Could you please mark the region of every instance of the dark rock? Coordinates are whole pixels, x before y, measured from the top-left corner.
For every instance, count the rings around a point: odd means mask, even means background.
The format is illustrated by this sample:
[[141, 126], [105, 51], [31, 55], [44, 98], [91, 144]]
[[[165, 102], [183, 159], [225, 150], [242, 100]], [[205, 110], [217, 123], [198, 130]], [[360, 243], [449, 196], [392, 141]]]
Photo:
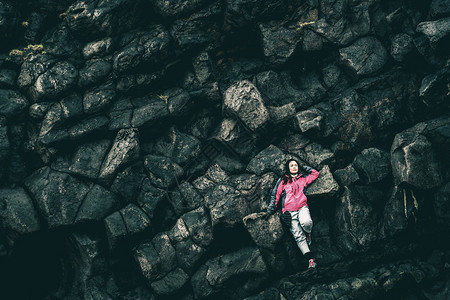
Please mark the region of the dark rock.
[[174, 162], [169, 158], [153, 155], [147, 155], [144, 160], [144, 164], [145, 168], [148, 173], [149, 178], [152, 184], [160, 188], [168, 188], [173, 186], [177, 183], [179, 178], [183, 175], [184, 171], [178, 164]]
[[44, 26], [43, 25], [45, 20], [45, 16], [42, 14], [36, 12], [32, 12], [28, 18], [26, 22], [27, 22], [26, 29], [24, 34], [24, 38], [27, 43], [32, 44], [37, 44], [44, 30]]
[[294, 102], [294, 98], [296, 98], [298, 91], [293, 88], [289, 83], [283, 74], [279, 74], [273, 71], [267, 71], [257, 74], [255, 77], [255, 84], [257, 88], [260, 92], [264, 101], [267, 106], [280, 106]]
[[151, 89], [159, 88], [159, 85], [164, 78], [165, 74], [165, 69], [154, 72], [148, 73], [128, 74], [120, 76], [117, 81], [116, 90], [123, 92], [130, 92], [146, 91], [150, 88]]
[[52, 104], [53, 103], [47, 102], [40, 102], [42, 103], [38, 103], [32, 104], [29, 108], [29, 114], [31, 118], [39, 120], [44, 118]]
[[388, 176], [391, 172], [390, 155], [388, 153], [376, 148], [368, 148], [370, 149], [365, 149], [359, 154], [355, 158], [353, 162], [353, 166], [360, 176], [360, 178], [369, 184], [379, 182]]
[[162, 25], [155, 25], [150, 30], [143, 32], [139, 32], [132, 35], [126, 35], [121, 42], [121, 49], [114, 55], [113, 62], [113, 67], [115, 71], [122, 72], [134, 69], [139, 66], [145, 64], [145, 66], [152, 65], [159, 63], [166, 58], [167, 58], [171, 51], [170, 44], [171, 39], [169, 34]]
[[2, 42], [2, 51], [6, 49], [3, 49], [7, 43], [3, 44], [5, 42], [10, 42], [12, 38], [16, 35], [18, 30], [19, 16], [18, 11], [14, 7], [9, 4], [4, 2], [0, 2], [0, 37], [4, 42]]
[[285, 105], [277, 107], [275, 106], [269, 106], [267, 107], [269, 112], [270, 120], [275, 123], [279, 123], [287, 121], [291, 119], [295, 116], [295, 111], [296, 113], [295, 107], [293, 103], [290, 103]]
[[53, 171], [47, 166], [36, 171], [25, 180], [25, 186], [35, 200], [41, 216], [45, 221], [45, 225], [49, 228], [55, 228], [67, 225], [72, 225], [83, 202], [85, 197], [90, 190], [89, 186], [85, 183], [65, 173]]
[[115, 250], [121, 244], [123, 244], [127, 236], [127, 229], [122, 217], [119, 211], [116, 211], [104, 219], [104, 223], [108, 244], [110, 250]]
[[171, 244], [168, 235], [164, 233], [161, 233], [154, 237], [150, 243], [140, 244], [134, 252], [134, 256], [139, 265], [140, 270], [145, 279], [150, 283], [163, 278], [177, 267], [176, 256], [175, 250]]
[[359, 194], [357, 190], [353, 190], [347, 187], [344, 187], [344, 192], [340, 199], [336, 210], [335, 221], [337, 233], [336, 239], [338, 248], [344, 253], [349, 254], [357, 253], [368, 249], [377, 239], [377, 231], [378, 227], [377, 222], [377, 215], [376, 211], [370, 203], [363, 197], [367, 196]]
[[330, 90], [332, 91], [341, 92], [347, 88], [348, 84], [348, 82], [340, 68], [335, 65], [329, 65], [322, 69], [322, 74], [324, 85], [325, 88]]
[[322, 113], [317, 109], [314, 108], [312, 109], [300, 112], [296, 114], [296, 119], [299, 127], [302, 133], [306, 132], [312, 129], [319, 130], [320, 130], [320, 128], [322, 117]]
[[430, 15], [434, 17], [438, 17], [448, 15], [450, 12], [450, 5], [447, 1], [443, 0], [432, 0], [430, 8]]
[[244, 80], [233, 85], [226, 90], [224, 98], [224, 111], [229, 114], [238, 118], [247, 126], [252, 130], [256, 130], [264, 126], [270, 117], [266, 107], [264, 105], [261, 95], [257, 89], [251, 82]]
[[151, 283], [152, 289], [159, 295], [165, 295], [174, 293], [180, 289], [189, 281], [189, 277], [181, 268], [177, 268], [171, 272], [162, 279]]
[[313, 24], [313, 30], [319, 35], [324, 37], [328, 41], [336, 44], [342, 46], [346, 45], [358, 38], [369, 34], [371, 21], [369, 12], [372, 1], [361, 3], [349, 3], [342, 1], [328, 1], [321, 3], [321, 11], [325, 16]]
[[183, 182], [177, 186], [176, 190], [170, 193], [170, 201], [177, 215], [181, 215], [192, 210], [197, 208], [203, 204], [203, 198], [195, 189], [189, 182]]
[[282, 1], [270, 1], [266, 0], [262, 1], [244, 0], [240, 0], [238, 1], [229, 1], [226, 3], [225, 18], [225, 29], [228, 31], [234, 31], [250, 25], [254, 22], [259, 21], [267, 21], [283, 15], [287, 11], [286, 3]]
[[448, 100], [449, 94], [441, 93], [447, 88], [446, 85], [450, 80], [450, 68], [447, 67], [442, 69], [436, 73], [425, 76], [422, 80], [419, 92], [419, 95], [422, 100], [427, 106], [431, 106], [437, 109], [444, 108], [445, 110], [445, 105]]
[[211, 220], [209, 214], [206, 209], [202, 205], [200, 207], [185, 214], [181, 218], [184, 222], [189, 233], [189, 235], [193, 242], [200, 246], [204, 247], [208, 247], [212, 243], [213, 239], [213, 230]]
[[102, 163], [106, 156], [111, 144], [110, 140], [101, 140], [93, 142], [80, 145], [74, 152], [72, 157], [57, 157], [52, 166], [52, 168], [58, 171], [84, 176], [90, 179], [96, 179], [99, 177], [99, 173]]
[[43, 48], [46, 53], [56, 57], [67, 59], [81, 58], [81, 46], [79, 42], [72, 36], [70, 31], [65, 24], [61, 24], [53, 30], [49, 32], [44, 36], [42, 40]]
[[191, 13], [197, 10], [203, 6], [212, 0], [198, 0], [194, 1], [178, 0], [169, 2], [161, 0], [158, 0], [151, 3], [157, 13], [165, 17], [177, 17]]
[[[443, 184], [442, 169], [443, 166], [439, 163], [438, 147], [440, 147], [449, 141], [448, 134], [449, 118], [443, 118], [432, 120], [418, 124], [396, 135], [391, 148], [391, 162], [393, 175], [396, 184], [406, 183], [421, 189], [429, 189], [441, 186]], [[442, 136], [439, 145], [433, 143], [432, 136]]]
[[222, 13], [221, 3], [217, 2], [210, 7], [191, 15], [187, 18], [174, 21], [170, 29], [171, 35], [173, 37], [176, 48], [177, 46], [176, 52], [180, 53], [189, 53], [205, 47], [206, 46], [213, 48], [215, 48], [214, 44], [217, 44], [220, 37], [220, 32], [221, 30], [219, 21]]
[[232, 227], [242, 222], [242, 218], [249, 214], [250, 210], [248, 204], [238, 191], [232, 187], [227, 185], [219, 184], [214, 187], [205, 197], [205, 202], [210, 210], [211, 219], [213, 226], [220, 224], [227, 227]]
[[195, 296], [197, 298], [211, 295], [225, 286], [227, 280], [240, 275], [254, 275], [263, 274], [267, 269], [260, 252], [257, 248], [244, 248], [239, 251], [214, 258], [209, 260], [192, 276], [191, 281]]
[[24, 96], [17, 92], [12, 90], [6, 90], [0, 89], [0, 115], [7, 119], [11, 119], [19, 116], [22, 111], [29, 106], [28, 100]]
[[0, 220], [2, 231], [7, 237], [12, 245], [19, 238], [27, 234], [39, 231], [41, 228], [39, 221], [38, 214], [29, 195], [21, 188], [16, 188], [12, 189], [9, 188], [0, 190]]
[[335, 161], [334, 154], [328, 149], [324, 148], [321, 144], [315, 143], [311, 143], [306, 146], [303, 150], [305, 154], [303, 155], [299, 152], [299, 157], [303, 160], [309, 165], [315, 166], [317, 168], [321, 168], [326, 165], [333, 165]]
[[412, 52], [414, 48], [413, 39], [410, 35], [403, 33], [401, 33], [394, 36], [391, 41], [391, 48], [390, 53], [393, 58], [397, 61], [401, 62], [405, 60], [405, 57]]
[[45, 100], [52, 99], [61, 95], [66, 92], [70, 89], [76, 84], [78, 77], [78, 70], [70, 63], [66, 61], [57, 63], [38, 77], [37, 77], [36, 81], [32, 87], [30, 92], [33, 99], [37, 101], [41, 101]]
[[104, 219], [105, 229], [107, 234], [108, 242], [111, 252], [121, 247], [124, 247], [137, 236], [142, 234], [149, 230], [150, 221], [147, 215], [137, 206], [133, 204], [129, 204], [129, 205], [120, 210], [115, 212]]
[[163, 119], [169, 115], [169, 112], [167, 106], [163, 100], [159, 100], [161, 101], [156, 101], [152, 103], [141, 107], [134, 110], [133, 115], [131, 122], [132, 127], [139, 127], [146, 124], [151, 124], [155, 122]]
[[1, 69], [0, 72], [0, 88], [11, 88], [15, 86], [15, 84], [17, 76], [17, 72], [13, 70], [7, 69]]
[[166, 135], [155, 141], [154, 143], [143, 146], [143, 150], [149, 153], [168, 157], [178, 164], [182, 166], [195, 158], [200, 154], [201, 148], [201, 142], [196, 138], [178, 131], [175, 127], [171, 127], [168, 131]]
[[179, 117], [183, 115], [186, 115], [189, 110], [192, 103], [188, 92], [182, 89], [176, 89], [167, 90], [162, 97], [167, 100], [167, 105], [170, 115], [175, 117]]
[[435, 214], [436, 214], [437, 220], [438, 223], [441, 224], [447, 228], [446, 230], [448, 230], [450, 222], [450, 183], [447, 183], [441, 187], [436, 193], [434, 199], [433, 205]]
[[395, 237], [400, 235], [407, 230], [408, 224], [416, 223], [416, 214], [419, 208], [419, 205], [412, 190], [406, 189], [402, 189], [398, 187], [394, 187], [384, 207], [383, 216], [380, 231], [382, 237]]
[[64, 18], [67, 25], [74, 34], [79, 38], [91, 40], [103, 36], [107, 36], [131, 28], [137, 18], [132, 17], [137, 13], [136, 8], [132, 1], [127, 0], [109, 1], [98, 2], [93, 0], [77, 2], [72, 4], [66, 12]]
[[274, 215], [270, 216], [268, 220], [265, 220], [264, 217], [267, 213], [263, 212], [261, 213], [254, 213], [245, 217], [243, 220], [244, 224], [246, 227], [256, 245], [261, 249], [268, 249], [274, 252], [278, 243], [279, 244], [283, 237], [285, 233], [283, 226], [278, 215]]
[[72, 139], [78, 139], [83, 137], [93, 132], [99, 131], [107, 128], [109, 121], [109, 119], [105, 116], [99, 115], [101, 116], [98, 116], [87, 118], [83, 120], [78, 124], [73, 126], [68, 130], [69, 136]]
[[255, 173], [256, 175], [260, 175], [267, 172], [271, 171], [281, 176], [284, 172], [284, 163], [288, 158], [280, 149], [273, 145], [271, 145], [259, 153], [251, 160], [247, 166], [246, 170], [249, 172]]
[[86, 64], [84, 68], [80, 70], [79, 74], [79, 78], [78, 85], [81, 87], [85, 87], [97, 83], [107, 76], [110, 72], [112, 70], [112, 66], [110, 62], [104, 59], [99, 58], [95, 59], [92, 59], [86, 62]]
[[49, 55], [40, 53], [40, 54], [31, 55], [27, 56], [21, 65], [20, 73], [17, 79], [17, 85], [22, 88], [31, 88], [35, 84], [36, 80], [54, 65], [58, 61]]
[[333, 176], [339, 184], [339, 185], [344, 186], [348, 186], [354, 183], [356, 183], [360, 180], [359, 175], [351, 164], [346, 167], [345, 168], [336, 170], [333, 174]]
[[4, 162], [8, 157], [10, 149], [10, 144], [8, 136], [8, 128], [6, 125], [6, 120], [4, 117], [0, 117], [0, 164]]
[[353, 72], [358, 75], [368, 75], [376, 72], [383, 67], [387, 60], [387, 54], [385, 49], [378, 39], [371, 37], [365, 37], [359, 39], [349, 46], [339, 50], [341, 62]]
[[101, 111], [108, 107], [114, 99], [116, 95], [115, 90], [107, 87], [99, 87], [86, 92], [83, 98], [83, 107], [85, 114], [89, 114]]
[[111, 191], [119, 195], [128, 203], [134, 202], [140, 193], [144, 192], [145, 189], [143, 185], [143, 182], [146, 177], [143, 169], [142, 163], [137, 163], [130, 166], [119, 172], [110, 187]]
[[139, 158], [140, 151], [139, 136], [139, 131], [136, 129], [123, 129], [118, 132], [111, 148], [105, 160], [104, 159], [99, 174], [99, 178], [105, 180], [112, 179], [114, 175], [120, 167], [125, 165]]
[[101, 221], [105, 218], [115, 210], [119, 208], [119, 201], [116, 195], [104, 188], [98, 185], [94, 185], [88, 193], [85, 198], [77, 214], [75, 221], [75, 223], [80, 223], [84, 222], [97, 221], [97, 222]]
[[279, 25], [275, 25], [271, 23], [266, 24], [260, 24], [259, 27], [261, 33], [264, 52], [264, 55], [266, 59], [268, 64], [273, 67], [279, 67], [285, 64], [293, 55], [300, 41], [300, 36], [298, 32], [295, 28], [287, 28]]
[[109, 37], [100, 40], [94, 41], [88, 43], [83, 47], [82, 52], [84, 58], [87, 59], [98, 57], [104, 57], [110, 54], [112, 54], [114, 45], [113, 39]]
[[329, 198], [335, 196], [338, 192], [340, 187], [335, 180], [328, 166], [326, 165], [319, 171], [320, 175], [305, 191], [305, 195], [309, 197], [327, 197]]
[[429, 21], [423, 22], [418, 24], [416, 31], [423, 34], [429, 42], [432, 48], [435, 48], [439, 46], [441, 42], [447, 41], [450, 33], [450, 17], [433, 21]]
[[[168, 203], [170, 203], [168, 194], [166, 190], [158, 188], [153, 185], [147, 177], [143, 181], [141, 186], [135, 186], [138, 187], [138, 192], [137, 203], [147, 215], [155, 228], [163, 228], [165, 224], [157, 224], [159, 223], [163, 223], [162, 219], [162, 214], [173, 209]], [[130, 196], [129, 199], [133, 199]]]
[[298, 79], [297, 83], [299, 90], [295, 96], [293, 102], [298, 110], [304, 110], [314, 104], [319, 102], [325, 96], [326, 90], [322, 84], [321, 80], [317, 74], [313, 73], [308, 73], [306, 74], [302, 74]]

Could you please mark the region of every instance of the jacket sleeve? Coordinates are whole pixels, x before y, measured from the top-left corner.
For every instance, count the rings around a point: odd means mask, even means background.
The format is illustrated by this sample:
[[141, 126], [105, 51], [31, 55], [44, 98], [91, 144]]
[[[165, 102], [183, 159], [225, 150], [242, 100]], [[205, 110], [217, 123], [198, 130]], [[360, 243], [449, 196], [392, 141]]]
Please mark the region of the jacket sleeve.
[[319, 172], [317, 170], [313, 169], [312, 169], [311, 173], [306, 177], [306, 185], [308, 185], [318, 178], [319, 176]]
[[271, 195], [270, 201], [267, 210], [267, 212], [271, 214], [275, 213], [276, 209], [276, 205], [279, 199], [280, 195], [276, 195], [278, 194], [278, 188], [281, 183], [281, 179], [282, 180], [280, 177], [272, 190]]

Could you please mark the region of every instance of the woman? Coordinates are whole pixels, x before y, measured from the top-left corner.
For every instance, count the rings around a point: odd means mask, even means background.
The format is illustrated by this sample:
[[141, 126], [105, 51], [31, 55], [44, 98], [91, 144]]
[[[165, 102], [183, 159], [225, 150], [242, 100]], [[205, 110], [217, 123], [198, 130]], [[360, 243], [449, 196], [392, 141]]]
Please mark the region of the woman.
[[299, 248], [308, 262], [308, 269], [312, 269], [316, 268], [316, 264], [315, 259], [309, 248], [311, 241], [311, 232], [313, 223], [311, 218], [309, 209], [307, 203], [307, 199], [303, 192], [304, 188], [318, 178], [319, 172], [308, 166], [303, 166], [301, 169], [309, 175], [299, 174], [299, 165], [298, 161], [294, 159], [289, 159], [285, 165], [285, 173], [277, 182], [271, 194], [271, 200], [267, 209], [267, 214], [274, 214], [281, 200], [282, 216], [282, 221], [288, 226], [296, 241]]

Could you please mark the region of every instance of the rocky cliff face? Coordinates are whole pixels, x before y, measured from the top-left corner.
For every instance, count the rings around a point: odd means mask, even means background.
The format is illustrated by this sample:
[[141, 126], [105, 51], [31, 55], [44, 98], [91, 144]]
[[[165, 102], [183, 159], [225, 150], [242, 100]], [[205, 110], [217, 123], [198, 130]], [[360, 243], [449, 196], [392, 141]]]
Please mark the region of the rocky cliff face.
[[[135, 1], [128, 0], [0, 1], [0, 8], [0, 298], [5, 299], [446, 299], [450, 298], [450, 171], [450, 59], [450, 6], [448, 1], [257, 0]], [[282, 172], [284, 161], [292, 157], [320, 171], [320, 177], [306, 190], [314, 223], [312, 249], [316, 254], [319, 270], [305, 273], [305, 263], [289, 231], [280, 222], [279, 215], [265, 216], [270, 190]]]

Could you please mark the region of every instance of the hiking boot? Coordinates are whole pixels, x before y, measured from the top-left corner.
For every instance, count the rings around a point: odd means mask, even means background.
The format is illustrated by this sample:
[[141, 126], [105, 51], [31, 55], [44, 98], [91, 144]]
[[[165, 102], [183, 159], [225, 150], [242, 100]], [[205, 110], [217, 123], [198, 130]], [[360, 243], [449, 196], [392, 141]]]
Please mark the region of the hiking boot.
[[309, 260], [308, 270], [312, 269], [316, 269], [317, 264], [316, 263], [314, 258]]

